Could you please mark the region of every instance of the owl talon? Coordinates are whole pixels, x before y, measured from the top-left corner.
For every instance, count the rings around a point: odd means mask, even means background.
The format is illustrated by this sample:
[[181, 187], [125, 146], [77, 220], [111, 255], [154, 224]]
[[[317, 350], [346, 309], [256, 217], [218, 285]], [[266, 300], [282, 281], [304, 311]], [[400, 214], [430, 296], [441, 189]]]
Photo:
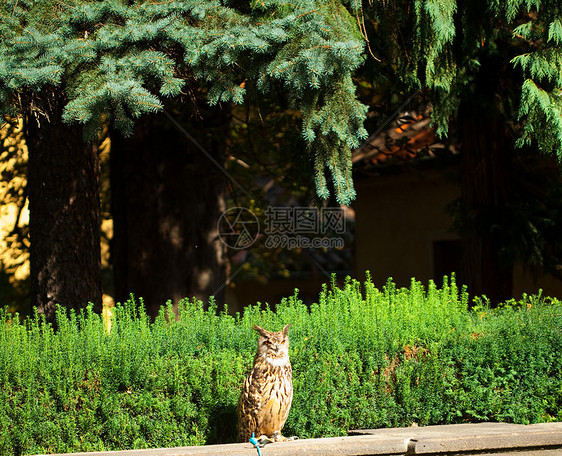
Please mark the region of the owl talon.
[[297, 436], [286, 437], [284, 436], [278, 431], [271, 436], [272, 441], [275, 442], [284, 442], [297, 440], [300, 438]]
[[257, 446], [259, 446], [261, 448], [265, 447], [267, 444], [275, 442], [275, 440], [271, 440], [271, 439], [264, 435], [263, 435], [258, 439], [257, 440]]

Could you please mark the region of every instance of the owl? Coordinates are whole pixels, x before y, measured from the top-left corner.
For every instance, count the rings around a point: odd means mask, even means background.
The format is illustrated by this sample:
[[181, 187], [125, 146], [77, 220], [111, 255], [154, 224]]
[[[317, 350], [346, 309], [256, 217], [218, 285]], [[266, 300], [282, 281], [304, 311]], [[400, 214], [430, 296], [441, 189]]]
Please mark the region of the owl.
[[238, 437], [240, 442], [247, 442], [254, 433], [260, 446], [273, 442], [291, 440], [281, 435], [281, 431], [288, 416], [293, 397], [292, 370], [288, 354], [289, 344], [288, 331], [290, 325], [286, 325], [281, 332], [270, 332], [256, 325], [252, 328], [259, 333], [257, 352], [255, 356], [253, 368], [244, 382], [237, 409], [238, 417]]

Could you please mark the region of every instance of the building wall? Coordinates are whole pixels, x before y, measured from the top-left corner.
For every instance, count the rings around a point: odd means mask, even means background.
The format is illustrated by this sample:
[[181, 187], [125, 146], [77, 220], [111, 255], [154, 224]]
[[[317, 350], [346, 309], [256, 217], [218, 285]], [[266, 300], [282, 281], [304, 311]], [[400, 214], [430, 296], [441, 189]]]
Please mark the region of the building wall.
[[[354, 204], [356, 219], [354, 263], [354, 276], [362, 281], [365, 276], [365, 271], [369, 270], [376, 287], [382, 287], [390, 276], [398, 286], [409, 286], [412, 277], [425, 283], [432, 278], [440, 286], [443, 273], [449, 274], [453, 265], [460, 262], [459, 236], [451, 230], [453, 219], [444, 208], [460, 196], [459, 182], [454, 177], [454, 171], [432, 170], [419, 171], [405, 170], [401, 173], [360, 179], [356, 179], [357, 198]], [[542, 289], [543, 295], [562, 299], [562, 282], [548, 275], [536, 277], [517, 264], [514, 269], [514, 284], [512, 297], [519, 300], [523, 293], [533, 294]], [[458, 282], [462, 283], [462, 278], [457, 274]]]
[[536, 294], [541, 290], [544, 297], [553, 297], [562, 300], [562, 281], [556, 279], [550, 275], [536, 277], [529, 271], [523, 268], [521, 264], [517, 264], [514, 269], [514, 276], [513, 297], [519, 301], [524, 293], [529, 295]]
[[[444, 207], [460, 196], [460, 189], [449, 173], [433, 170], [427, 170], [422, 172], [406, 171], [399, 174], [380, 176], [357, 180], [357, 199], [353, 206], [356, 214], [355, 251], [354, 270], [356, 277], [363, 278], [368, 269], [376, 285], [383, 285], [388, 277], [392, 277], [398, 286], [408, 286], [412, 277], [424, 281], [434, 278], [434, 242], [460, 239], [457, 235], [450, 231], [453, 220], [445, 211]], [[436, 282], [440, 284], [442, 278], [438, 277]]]
[[228, 287], [226, 291], [226, 299], [229, 314], [234, 315], [238, 312], [243, 312], [244, 307], [250, 305], [254, 305], [258, 302], [264, 305], [267, 304], [272, 308], [279, 304], [283, 298], [289, 298], [295, 294], [295, 289], [298, 289], [298, 298], [306, 304], [310, 304], [314, 302], [318, 302], [318, 298], [324, 283], [330, 283], [330, 277], [323, 276], [323, 277], [304, 279], [273, 279], [263, 283], [252, 281], [239, 283], [234, 287]]

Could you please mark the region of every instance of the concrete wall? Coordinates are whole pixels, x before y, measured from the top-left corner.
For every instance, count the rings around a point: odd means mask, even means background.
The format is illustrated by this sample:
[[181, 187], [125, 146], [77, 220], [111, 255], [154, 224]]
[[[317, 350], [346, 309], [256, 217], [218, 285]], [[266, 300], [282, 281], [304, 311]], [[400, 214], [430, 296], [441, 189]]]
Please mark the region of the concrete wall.
[[[293, 456], [297, 455], [320, 456], [336, 455], [341, 456], [411, 456], [415, 455], [442, 456], [480, 455], [485, 456], [560, 456], [562, 452], [562, 423], [553, 423], [525, 425], [498, 423], [460, 424], [437, 426], [351, 431], [350, 436], [319, 439], [307, 439], [269, 444], [259, 454], [271, 456]], [[232, 455], [249, 456], [258, 454], [250, 443], [239, 443], [209, 446], [88, 453], [73, 453], [77, 456], [205, 456]]]

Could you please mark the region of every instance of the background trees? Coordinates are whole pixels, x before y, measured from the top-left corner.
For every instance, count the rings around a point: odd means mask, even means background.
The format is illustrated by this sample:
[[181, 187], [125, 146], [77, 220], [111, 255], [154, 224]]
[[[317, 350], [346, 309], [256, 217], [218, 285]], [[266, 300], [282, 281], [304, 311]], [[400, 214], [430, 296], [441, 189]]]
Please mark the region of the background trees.
[[[5, 2], [1, 7], [3, 40], [0, 49], [0, 97], [3, 115], [23, 115], [29, 136], [30, 170], [32, 289], [38, 309], [52, 319], [54, 302], [72, 307], [100, 301], [99, 273], [99, 206], [97, 186], [99, 168], [91, 152], [96, 145], [96, 136], [107, 122], [125, 134], [133, 134], [135, 121], [145, 114], [163, 110], [165, 99], [195, 92], [203, 85], [207, 103], [213, 105], [243, 102], [247, 84], [264, 94], [278, 86], [285, 88], [285, 95], [302, 111], [304, 134], [314, 157], [318, 193], [328, 196], [325, 167], [331, 174], [337, 199], [348, 203], [353, 197], [349, 148], [358, 146], [365, 133], [361, 123], [366, 108], [356, 100], [351, 74], [361, 62], [363, 44], [356, 23], [348, 11], [337, 1], [324, 2], [302, 1], [290, 6], [278, 1], [257, 3], [212, 1], [132, 2], [108, 1], [98, 2], [30, 0]], [[79, 251], [98, 259], [82, 264], [64, 251], [69, 241]], [[189, 240], [197, 245], [216, 242], [205, 232], [200, 238]], [[67, 182], [70, 170], [80, 176], [81, 188]], [[80, 135], [92, 142], [88, 146], [75, 144]], [[53, 205], [40, 211], [41, 199], [47, 199]], [[219, 190], [210, 204], [218, 208]], [[80, 233], [80, 239], [69, 239], [69, 233]], [[221, 280], [211, 276], [209, 283]], [[203, 177], [195, 171], [192, 178]]]
[[21, 122], [14, 121], [5, 123], [0, 130], [0, 219], [0, 301], [11, 310], [18, 309], [28, 312], [29, 302], [29, 257], [28, 228], [26, 183], [27, 163], [27, 151], [23, 137]]
[[[225, 208], [226, 178], [214, 163], [164, 115], [142, 117], [135, 125], [133, 135], [126, 139], [118, 132], [113, 132], [111, 146], [111, 194], [114, 229], [112, 244], [115, 292], [116, 301], [125, 302], [131, 293], [143, 298], [148, 311], [154, 317], [163, 303], [170, 299], [175, 303], [186, 296], [193, 296], [206, 302], [211, 295], [219, 302], [223, 303], [227, 270], [226, 246], [218, 237], [217, 222]], [[216, 162], [225, 165], [230, 109], [226, 106], [201, 109], [204, 114], [199, 114], [180, 106], [179, 110], [171, 106], [174, 118], [192, 132], [197, 141]]]
[[[535, 166], [518, 156], [530, 153], [519, 148], [524, 145], [538, 153], [561, 155], [561, 49], [562, 35], [560, 6], [557, 2], [541, 1], [524, 2], [517, 0], [507, 2], [450, 0], [441, 1], [374, 2], [364, 9], [366, 29], [373, 52], [381, 61], [371, 61], [375, 88], [381, 75], [391, 74], [395, 82], [391, 90], [405, 93], [420, 88], [423, 99], [433, 107], [432, 114], [439, 135], [455, 134], [461, 146], [461, 174], [462, 196], [456, 213], [459, 228], [464, 239], [464, 271], [458, 271], [474, 295], [486, 294], [495, 302], [510, 298], [513, 264], [518, 260], [527, 265], [530, 257], [536, 258], [537, 237], [548, 237], [552, 243], [561, 241], [556, 237], [550, 237], [543, 216], [532, 218], [524, 188], [533, 180], [523, 169]], [[557, 217], [546, 193], [540, 199], [534, 191], [534, 204], [538, 207], [549, 207], [551, 222]]]
[[[327, 199], [330, 187], [339, 203], [350, 203], [354, 197], [349, 153], [367, 135], [362, 123], [367, 109], [355, 96], [356, 85], [374, 89], [361, 91], [376, 108], [388, 112], [416, 89], [431, 106], [440, 135], [454, 128], [463, 144], [463, 194], [460, 213], [465, 236], [466, 278], [473, 294], [486, 293], [495, 300], [508, 297], [514, 239], [507, 228], [516, 220], [513, 159], [516, 144], [550, 153], [562, 151], [560, 56], [562, 30], [559, 7], [555, 1], [431, 0], [375, 2], [297, 1], [289, 5], [277, 0], [247, 3], [235, 1], [103, 2], [39, 0], [10, 0], [0, 5], [0, 101], [3, 115], [22, 116], [29, 139], [29, 194], [31, 205], [32, 290], [36, 305], [51, 318], [54, 302], [72, 307], [100, 301], [98, 167], [96, 151], [100, 132], [109, 125], [114, 144], [115, 261], [121, 297], [130, 290], [147, 294], [173, 274], [182, 285], [149, 301], [186, 294], [211, 294], [226, 272], [210, 219], [220, 211], [227, 183], [219, 176], [205, 179], [212, 170], [194, 159], [194, 147], [150, 114], [173, 108], [181, 127], [189, 129], [209, 129], [208, 118], [216, 134], [198, 139], [219, 164], [223, 164], [229, 147], [226, 131], [232, 107], [254, 94], [278, 93], [300, 112], [303, 138], [308, 147], [317, 196]], [[176, 249], [157, 241], [157, 234], [169, 239], [173, 225], [181, 241]], [[201, 268], [210, 272], [206, 286], [194, 285]], [[206, 102], [214, 107], [212, 114], [198, 115]], [[186, 197], [202, 189], [199, 202]], [[352, 76], [365, 60], [366, 64], [355, 81]], [[121, 139], [116, 132], [132, 135], [130, 140]], [[142, 138], [149, 127], [154, 134]]]
[[[84, 141], [82, 128], [63, 123], [62, 114], [65, 97], [56, 90], [50, 95], [45, 96], [40, 105], [31, 99], [24, 108], [26, 142], [29, 150], [27, 188], [30, 212], [30, 268], [32, 304], [52, 320], [57, 304], [79, 309], [88, 301], [94, 303], [96, 311], [101, 311], [102, 295], [101, 285], [100, 242], [99, 163], [96, 142]], [[30, 106], [41, 111], [36, 113]]]

